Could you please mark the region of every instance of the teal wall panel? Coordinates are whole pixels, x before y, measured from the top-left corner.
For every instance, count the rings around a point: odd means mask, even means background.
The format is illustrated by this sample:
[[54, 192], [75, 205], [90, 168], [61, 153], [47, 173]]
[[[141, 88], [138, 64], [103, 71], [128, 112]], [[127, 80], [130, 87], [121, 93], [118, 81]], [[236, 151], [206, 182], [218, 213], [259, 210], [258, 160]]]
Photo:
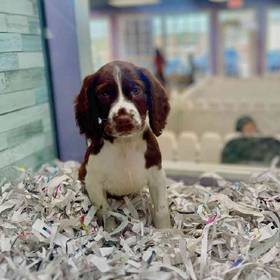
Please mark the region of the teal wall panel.
[[19, 51], [21, 51], [23, 48], [22, 43], [22, 39], [20, 34], [12, 33], [0, 33], [0, 52]]
[[0, 71], [11, 70], [17, 69], [19, 68], [18, 61], [18, 54], [16, 53], [0, 53]]
[[25, 108], [21, 110], [15, 111], [8, 114], [4, 114], [0, 115], [0, 133], [7, 131], [11, 129], [17, 128], [27, 124], [35, 120], [39, 120], [50, 117], [50, 112], [49, 105], [46, 103], [35, 106], [26, 108]]
[[36, 100], [36, 104], [40, 104], [48, 102], [49, 98], [47, 88], [45, 87], [40, 87], [35, 89]]
[[0, 13], [18, 14], [23, 15], [30, 15], [34, 16], [38, 15], [36, 7], [36, 1], [24, 0], [1, 0], [0, 11]]
[[0, 72], [0, 95], [6, 93], [23, 90], [42, 87], [42, 86], [46, 86], [45, 75], [45, 71], [43, 67], [38, 67], [40, 68], [31, 68], [23, 70], [19, 70], [9, 71]]
[[45, 163], [54, 160], [56, 156], [52, 118], [49, 101], [49, 95], [48, 82], [46, 79], [46, 67], [44, 61], [44, 55], [42, 45], [40, 22], [38, 10], [37, 0], [0, 0], [0, 184], [4, 176], [5, 178], [12, 179], [19, 175], [20, 171], [17, 167], [36, 169]]
[[0, 53], [0, 71], [7, 71], [21, 69], [25, 69], [37, 67], [43, 67], [44, 65], [43, 56], [41, 52], [11, 52], [9, 53]]
[[0, 184], [2, 179], [12, 180], [19, 176], [21, 173], [22, 168], [25, 169], [31, 169], [35, 170], [41, 167], [44, 163], [53, 161], [53, 155], [55, 154], [55, 150], [53, 146], [52, 145], [36, 152], [29, 156], [13, 163], [13, 164], [0, 169]]
[[29, 16], [16, 15], [10, 14], [1, 14], [0, 12], [0, 32], [18, 33], [23, 34], [40, 34], [40, 23], [38, 19], [38, 18], [33, 17]]
[[0, 136], [3, 141], [2, 150], [5, 149], [14, 147], [37, 135], [41, 134], [44, 132], [44, 128], [42, 120], [36, 120], [20, 127], [1, 133]]
[[2, 95], [0, 95], [0, 115], [6, 113], [7, 113], [18, 110], [23, 108], [30, 107], [36, 105], [36, 94], [35, 90], [28, 90], [26, 91], [18, 92]]
[[21, 51], [30, 52], [36, 52], [41, 50], [42, 49], [41, 42], [41, 37], [37, 35], [26, 35], [14, 33], [0, 33], [0, 53], [7, 52], [23, 52]]
[[40, 51], [42, 48], [41, 42], [41, 38], [40, 36], [28, 35], [21, 35], [22, 37], [22, 49], [23, 51], [32, 52]]

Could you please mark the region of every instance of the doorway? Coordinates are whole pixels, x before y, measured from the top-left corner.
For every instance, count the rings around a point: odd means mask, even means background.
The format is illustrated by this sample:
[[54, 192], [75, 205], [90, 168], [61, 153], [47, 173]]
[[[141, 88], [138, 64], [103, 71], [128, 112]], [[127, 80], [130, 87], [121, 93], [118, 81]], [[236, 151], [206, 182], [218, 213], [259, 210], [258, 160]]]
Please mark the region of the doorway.
[[221, 75], [233, 77], [247, 78], [255, 75], [257, 71], [257, 67], [256, 63], [257, 59], [257, 32], [256, 15], [253, 10], [246, 10], [242, 11], [221, 11], [219, 14], [219, 29], [220, 33], [218, 45], [219, 47], [219, 63], [218, 68]]

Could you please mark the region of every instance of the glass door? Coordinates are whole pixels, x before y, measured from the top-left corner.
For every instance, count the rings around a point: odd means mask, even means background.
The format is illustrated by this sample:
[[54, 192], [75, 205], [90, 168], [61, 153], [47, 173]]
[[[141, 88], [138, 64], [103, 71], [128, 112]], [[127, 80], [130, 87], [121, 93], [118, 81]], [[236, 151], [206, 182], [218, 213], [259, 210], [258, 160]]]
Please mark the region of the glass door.
[[280, 72], [280, 35], [279, 37], [280, 31], [280, 9], [273, 9], [268, 12], [268, 16], [267, 37], [267, 45], [266, 62], [266, 66], [267, 72], [271, 73]]
[[147, 68], [152, 68], [153, 44], [152, 21], [151, 16], [139, 15], [127, 15], [123, 16], [120, 16], [119, 21], [119, 55], [121, 59], [124, 59]]
[[256, 50], [257, 43], [256, 20], [255, 12], [251, 10], [243, 10], [241, 11], [222, 11], [219, 15], [219, 29], [220, 33], [218, 45], [219, 47], [219, 73], [226, 76], [247, 78], [256, 74], [257, 48]]

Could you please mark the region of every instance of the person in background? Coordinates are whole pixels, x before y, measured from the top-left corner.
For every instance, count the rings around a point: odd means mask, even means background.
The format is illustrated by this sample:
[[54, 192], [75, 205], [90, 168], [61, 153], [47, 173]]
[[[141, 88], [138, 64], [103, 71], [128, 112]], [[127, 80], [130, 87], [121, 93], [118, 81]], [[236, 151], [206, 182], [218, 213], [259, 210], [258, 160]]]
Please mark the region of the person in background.
[[[237, 164], [259, 166], [270, 166], [272, 162], [276, 157], [280, 157], [280, 141], [274, 137], [268, 136], [263, 135], [259, 133], [257, 126], [255, 122], [251, 117], [247, 116], [242, 116], [236, 123], [236, 130], [240, 135], [229, 140], [225, 145], [222, 152], [221, 159], [221, 163], [233, 164]], [[276, 167], [280, 167], [280, 163], [278, 162]]]
[[189, 72], [188, 76], [188, 80], [189, 84], [187, 85], [190, 85], [194, 83], [195, 81], [195, 69], [194, 56], [191, 54], [189, 54], [188, 57]]
[[254, 136], [258, 133], [257, 125], [256, 124], [254, 120], [249, 116], [243, 116], [238, 119], [236, 123], [236, 132], [239, 132], [243, 134], [243, 136], [249, 137]]
[[166, 61], [163, 55], [159, 49], [156, 49], [155, 52], [154, 62], [155, 70], [155, 74], [158, 79], [162, 84], [164, 86], [166, 85], [166, 81], [164, 72], [166, 64]]

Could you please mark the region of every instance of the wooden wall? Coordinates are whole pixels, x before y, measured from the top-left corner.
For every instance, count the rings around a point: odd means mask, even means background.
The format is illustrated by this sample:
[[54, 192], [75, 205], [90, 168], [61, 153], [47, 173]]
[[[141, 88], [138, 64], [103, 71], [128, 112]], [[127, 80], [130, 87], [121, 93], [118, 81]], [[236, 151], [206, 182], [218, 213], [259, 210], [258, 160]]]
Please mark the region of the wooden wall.
[[36, 0], [0, 0], [0, 182], [3, 177], [10, 177], [15, 176], [15, 166], [30, 168], [35, 169], [45, 162], [50, 161], [55, 158], [54, 132], [52, 128], [51, 115], [49, 103], [49, 95], [46, 78], [46, 72], [42, 48], [41, 35], [38, 7]]

